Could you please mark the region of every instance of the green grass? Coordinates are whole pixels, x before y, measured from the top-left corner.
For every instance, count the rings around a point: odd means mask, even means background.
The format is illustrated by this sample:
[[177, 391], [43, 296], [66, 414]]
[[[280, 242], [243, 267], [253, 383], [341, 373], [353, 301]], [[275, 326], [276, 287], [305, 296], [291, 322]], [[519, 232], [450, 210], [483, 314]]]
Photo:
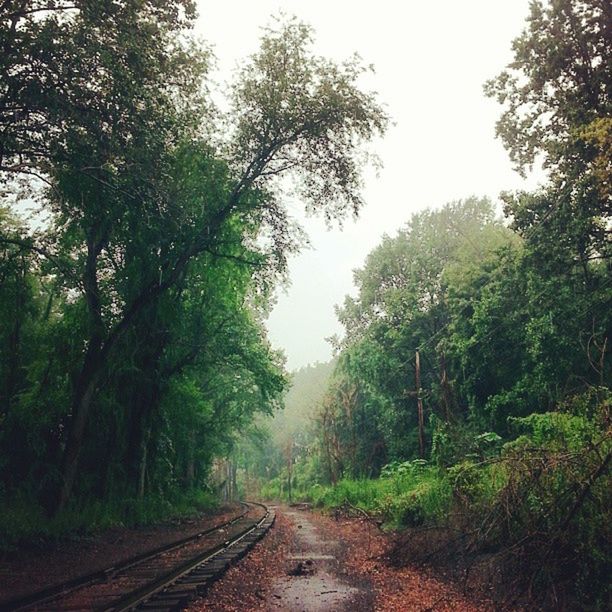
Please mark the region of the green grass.
[[18, 499], [0, 505], [0, 550], [10, 550], [25, 542], [32, 543], [86, 535], [112, 527], [121, 526], [130, 527], [153, 524], [176, 518], [193, 516], [203, 511], [213, 509], [218, 505], [218, 501], [211, 493], [204, 491], [192, 491], [182, 495], [178, 495], [171, 499], [163, 499], [151, 496], [141, 500], [129, 499], [118, 501], [93, 501], [77, 506], [73, 506], [52, 519], [48, 518], [41, 507], [25, 499]]
[[[311, 501], [315, 506], [330, 510], [341, 506], [346, 502], [367, 512], [381, 517], [387, 528], [399, 528], [437, 521], [446, 515], [450, 507], [452, 499], [452, 489], [449, 479], [445, 473], [435, 468], [422, 468], [416, 471], [377, 479], [343, 479], [334, 486], [326, 486], [318, 484], [302, 489], [293, 489], [293, 501]], [[262, 496], [271, 499], [288, 499], [277, 482], [273, 481], [266, 485], [262, 491]]]

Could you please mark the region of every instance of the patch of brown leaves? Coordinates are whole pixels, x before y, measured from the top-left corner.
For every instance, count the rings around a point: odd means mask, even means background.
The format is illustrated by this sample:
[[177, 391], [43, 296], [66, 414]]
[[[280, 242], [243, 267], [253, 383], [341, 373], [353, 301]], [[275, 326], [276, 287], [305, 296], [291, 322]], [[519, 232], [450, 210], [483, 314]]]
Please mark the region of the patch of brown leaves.
[[[372, 585], [376, 596], [375, 610], [389, 612], [487, 612], [495, 608], [487, 601], [477, 601], [463, 593], [458, 586], [422, 569], [408, 566], [400, 568], [392, 567], [387, 560], [394, 541], [393, 534], [382, 534], [373, 524], [357, 519], [344, 519], [337, 521], [315, 512], [310, 517], [321, 529], [331, 534], [345, 545], [343, 557], [346, 571]], [[237, 565], [229, 569], [225, 576], [211, 588], [206, 597], [195, 601], [188, 609], [193, 611], [238, 612], [266, 610], [274, 579], [286, 573], [286, 559], [293, 541], [292, 534], [295, 528], [287, 517], [279, 509], [275, 525], [269, 534]]]
[[475, 601], [462, 593], [458, 586], [448, 583], [422, 569], [408, 566], [397, 568], [391, 567], [386, 560], [393, 542], [393, 536], [379, 532], [377, 528], [369, 522], [359, 519], [345, 519], [334, 521], [326, 517], [320, 517], [320, 521], [328, 528], [335, 531], [338, 537], [348, 545], [346, 565], [348, 569], [371, 581], [376, 593], [376, 610], [388, 612], [447, 612], [481, 612], [494, 609], [492, 605], [485, 601]]

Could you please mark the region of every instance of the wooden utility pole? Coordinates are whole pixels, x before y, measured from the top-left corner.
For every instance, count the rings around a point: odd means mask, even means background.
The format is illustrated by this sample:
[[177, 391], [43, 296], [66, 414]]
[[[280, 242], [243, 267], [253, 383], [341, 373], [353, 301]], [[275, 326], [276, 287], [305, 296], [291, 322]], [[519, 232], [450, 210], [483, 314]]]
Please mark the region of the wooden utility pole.
[[293, 501], [292, 499], [292, 495], [293, 461], [293, 449], [294, 443], [292, 437], [289, 437], [285, 447], [285, 453], [287, 472], [287, 487], [289, 504]]
[[447, 424], [451, 421], [451, 407], [453, 403], [453, 397], [452, 390], [449, 383], [446, 365], [445, 353], [443, 351], [440, 356], [440, 367], [441, 371], [440, 380], [443, 396], [445, 416], [445, 420]]
[[425, 455], [424, 434], [424, 421], [423, 406], [421, 394], [421, 382], [420, 359], [419, 351], [417, 349], [415, 357], [415, 373], [416, 391], [418, 415], [419, 437], [420, 458], [423, 459]]

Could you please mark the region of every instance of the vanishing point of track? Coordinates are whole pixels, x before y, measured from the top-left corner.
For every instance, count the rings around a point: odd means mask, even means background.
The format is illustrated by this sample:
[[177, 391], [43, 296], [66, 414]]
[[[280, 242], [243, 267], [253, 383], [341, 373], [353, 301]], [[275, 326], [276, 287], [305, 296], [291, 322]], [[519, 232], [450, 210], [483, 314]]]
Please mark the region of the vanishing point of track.
[[244, 509], [232, 519], [196, 534], [127, 560], [101, 571], [74, 579], [1, 604], [0, 611], [27, 610], [33, 611], [82, 610], [94, 610], [120, 612], [130, 610], [166, 611], [183, 609], [195, 596], [205, 593], [212, 583], [220, 577], [231, 564], [242, 558], [273, 524], [275, 516], [273, 511], [261, 504], [250, 502], [242, 504]]

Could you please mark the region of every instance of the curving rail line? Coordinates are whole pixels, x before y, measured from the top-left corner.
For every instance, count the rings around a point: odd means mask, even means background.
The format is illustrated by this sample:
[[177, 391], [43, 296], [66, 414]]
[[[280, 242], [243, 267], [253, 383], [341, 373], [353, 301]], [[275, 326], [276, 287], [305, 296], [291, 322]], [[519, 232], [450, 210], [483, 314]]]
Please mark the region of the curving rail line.
[[54, 611], [66, 609], [75, 610], [103, 610], [107, 612], [118, 612], [132, 610], [164, 611], [181, 609], [194, 597], [205, 592], [214, 581], [221, 577], [227, 568], [247, 553], [272, 525], [275, 517], [273, 512], [261, 503], [243, 503], [244, 510], [231, 520], [141, 555], [136, 556], [106, 569], [50, 587], [29, 595], [0, 604], [0, 611], [19, 610]]

